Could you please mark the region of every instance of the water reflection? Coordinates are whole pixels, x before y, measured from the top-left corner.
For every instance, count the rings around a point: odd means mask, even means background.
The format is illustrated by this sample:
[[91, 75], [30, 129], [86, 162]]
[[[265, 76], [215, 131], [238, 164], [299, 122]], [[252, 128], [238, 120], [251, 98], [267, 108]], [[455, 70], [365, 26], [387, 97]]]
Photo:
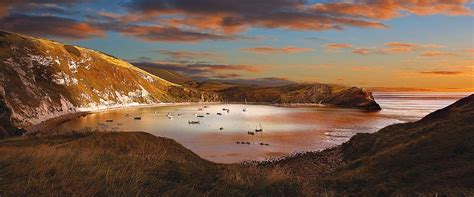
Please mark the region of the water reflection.
[[[365, 112], [358, 110], [323, 107], [311, 108], [287, 108], [259, 105], [221, 104], [204, 106], [200, 105], [172, 106], [118, 110], [93, 114], [62, 124], [61, 129], [67, 130], [88, 128], [111, 131], [143, 131], [174, 139], [202, 157], [213, 161], [227, 163], [249, 160], [261, 160], [271, 157], [283, 156], [293, 152], [323, 149], [343, 143], [358, 132], [374, 132], [383, 127], [391, 124], [416, 120], [433, 111], [448, 105], [464, 95], [459, 95], [444, 97], [437, 97], [433, 95], [385, 94], [376, 94], [376, 99], [381, 105], [384, 110], [377, 112]], [[261, 125], [264, 132], [258, 132], [253, 135], [248, 135], [248, 131], [253, 132]], [[189, 124], [189, 121], [199, 121], [199, 124]], [[135, 120], [134, 117], [141, 117], [141, 120]]]

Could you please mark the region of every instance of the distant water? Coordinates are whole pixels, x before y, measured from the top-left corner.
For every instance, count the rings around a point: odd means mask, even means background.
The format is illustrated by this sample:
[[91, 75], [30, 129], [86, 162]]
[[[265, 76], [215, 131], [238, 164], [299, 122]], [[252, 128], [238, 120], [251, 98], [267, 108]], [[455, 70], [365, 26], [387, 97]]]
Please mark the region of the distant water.
[[[375, 93], [374, 97], [384, 110], [377, 112], [366, 112], [358, 110], [326, 107], [296, 108], [289, 108], [259, 105], [223, 104], [208, 105], [206, 109], [203, 104], [128, 109], [97, 113], [70, 121], [60, 126], [64, 130], [89, 128], [94, 129], [112, 131], [144, 131], [158, 136], [162, 136], [174, 139], [204, 158], [212, 161], [226, 163], [239, 162], [247, 160], [262, 160], [273, 157], [279, 157], [295, 152], [320, 150], [343, 143], [358, 132], [375, 132], [381, 128], [391, 124], [418, 120], [429, 113], [449, 105], [469, 93]], [[254, 131], [261, 126], [264, 132], [248, 135], [248, 131]], [[188, 124], [188, 121], [200, 121], [200, 124]], [[237, 144], [236, 142], [250, 142], [250, 145]], [[133, 120], [136, 116], [141, 116], [141, 120]], [[229, 114], [222, 108], [230, 109]], [[173, 118], [169, 118], [166, 114], [172, 114]], [[205, 117], [195, 117], [201, 114]], [[105, 120], [114, 120], [109, 123]], [[268, 147], [259, 143], [268, 144]], [[244, 112], [244, 108], [248, 110]]]

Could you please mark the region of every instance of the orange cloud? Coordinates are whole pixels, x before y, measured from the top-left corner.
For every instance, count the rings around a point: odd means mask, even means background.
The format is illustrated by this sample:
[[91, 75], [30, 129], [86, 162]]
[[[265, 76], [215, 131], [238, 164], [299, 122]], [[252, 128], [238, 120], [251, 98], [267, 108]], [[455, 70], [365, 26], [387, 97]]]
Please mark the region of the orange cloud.
[[426, 51], [422, 53], [421, 52], [421, 56], [426, 57], [432, 57], [449, 56], [455, 56], [456, 54], [448, 52], [440, 51]]
[[382, 53], [399, 53], [408, 52], [412, 52], [416, 50], [418, 46], [417, 44], [409, 43], [393, 42], [389, 42], [391, 43], [387, 43], [384, 45], [388, 48], [380, 49], [379, 52]]
[[314, 11], [321, 12], [333, 15], [338, 15], [356, 17], [361, 17], [382, 20], [392, 19], [393, 18], [403, 16], [403, 12], [424, 16], [427, 15], [441, 14], [454, 16], [461, 15], [472, 15], [472, 12], [468, 6], [470, 0], [431, 0], [427, 1], [423, 0], [375, 0], [371, 1], [361, 0], [356, 0], [351, 2], [320, 3], [315, 4], [312, 8]]
[[249, 52], [266, 54], [277, 53], [298, 53], [312, 51], [315, 49], [309, 48], [303, 48], [291, 46], [281, 48], [277, 48], [268, 46], [263, 46], [259, 47], [249, 48], [244, 48], [240, 50], [250, 51]]
[[362, 55], [367, 55], [373, 52], [372, 51], [372, 50], [365, 48], [357, 48], [355, 49], [351, 52]]
[[432, 75], [446, 75], [450, 76], [455, 75], [461, 75], [465, 73], [461, 71], [443, 71], [437, 70], [439, 71], [425, 71], [419, 72], [419, 74]]
[[[368, 48], [357, 48], [352, 51], [353, 53], [361, 55], [378, 54], [390, 54], [405, 53], [414, 52], [423, 49], [434, 49], [443, 48], [444, 46], [436, 44], [417, 44], [413, 43], [397, 42], [389, 42], [384, 44], [384, 48], [376, 48], [372, 49]], [[430, 52], [425, 55], [430, 55]], [[433, 56], [437, 54], [432, 53]], [[446, 55], [448, 54], [444, 54], [442, 55]]]
[[325, 44], [324, 47], [327, 50], [333, 51], [335, 50], [351, 48], [354, 47], [350, 44], [342, 43], [327, 43], [329, 44]]
[[83, 22], [77, 21], [72, 19], [55, 16], [42, 16], [20, 15], [9, 15], [3, 18], [0, 18], [0, 29], [21, 33], [27, 34], [35, 36], [46, 36], [44, 37], [53, 36], [74, 40], [85, 39], [95, 37], [105, 37], [105, 31], [100, 26]]

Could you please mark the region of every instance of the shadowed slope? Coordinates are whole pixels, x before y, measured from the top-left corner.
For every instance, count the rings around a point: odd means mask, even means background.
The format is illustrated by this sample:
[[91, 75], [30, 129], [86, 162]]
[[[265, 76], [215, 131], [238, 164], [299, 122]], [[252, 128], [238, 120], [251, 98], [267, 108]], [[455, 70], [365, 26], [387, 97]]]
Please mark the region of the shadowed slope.
[[326, 177], [322, 180], [315, 180], [314, 185], [324, 185], [339, 192], [357, 194], [365, 193], [370, 194], [407, 194], [417, 192], [423, 193], [468, 194], [474, 195], [474, 95], [470, 95], [445, 108], [432, 113], [421, 120], [413, 123], [397, 124], [389, 126], [374, 134], [358, 134], [340, 147], [346, 164], [332, 175]]
[[262, 195], [268, 192], [281, 195], [297, 194], [296, 186], [285, 176], [276, 171], [272, 171], [264, 176], [258, 176], [255, 167], [243, 168], [238, 165], [223, 165], [210, 162], [199, 157], [173, 140], [154, 136], [150, 134], [140, 132], [126, 133], [80, 133], [56, 136], [42, 137], [27, 137], [6, 139], [0, 142], [0, 194], [31, 195], [66, 195], [79, 194], [88, 196], [95, 195], [148, 195], [169, 194], [183, 196], [192, 195], [196, 196], [211, 195], [215, 196], [226, 195], [241, 195], [258, 194]]

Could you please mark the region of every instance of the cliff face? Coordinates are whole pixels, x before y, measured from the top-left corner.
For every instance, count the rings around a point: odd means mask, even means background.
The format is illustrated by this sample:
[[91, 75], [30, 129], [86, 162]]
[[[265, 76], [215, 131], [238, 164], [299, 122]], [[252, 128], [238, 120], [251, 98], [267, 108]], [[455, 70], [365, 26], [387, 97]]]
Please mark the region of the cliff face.
[[338, 106], [356, 108], [368, 110], [370, 111], [381, 110], [381, 108], [378, 103], [377, 104], [371, 92], [368, 92], [366, 89], [362, 88], [353, 87], [351, 88], [350, 88], [334, 94], [324, 99], [323, 103], [326, 103]]
[[327, 104], [342, 107], [355, 108], [372, 111], [382, 109], [375, 101], [371, 93], [362, 88], [355, 88], [357, 87], [348, 88], [339, 86], [324, 84], [293, 84], [279, 87], [258, 87], [238, 86], [229, 88], [219, 91], [223, 98], [225, 100], [233, 102], [243, 102], [245, 99], [249, 102], [276, 103], [314, 103]]
[[[3, 125], [26, 126], [39, 123], [50, 118], [74, 112], [149, 104], [164, 102], [207, 101], [219, 101], [218, 96], [214, 93], [207, 93], [185, 88], [155, 76], [115, 57], [88, 49], [64, 44], [43, 39], [35, 38], [0, 31], [0, 82], [1, 106], [9, 110], [1, 113]], [[2, 126], [4, 130], [11, 130], [11, 126]]]

